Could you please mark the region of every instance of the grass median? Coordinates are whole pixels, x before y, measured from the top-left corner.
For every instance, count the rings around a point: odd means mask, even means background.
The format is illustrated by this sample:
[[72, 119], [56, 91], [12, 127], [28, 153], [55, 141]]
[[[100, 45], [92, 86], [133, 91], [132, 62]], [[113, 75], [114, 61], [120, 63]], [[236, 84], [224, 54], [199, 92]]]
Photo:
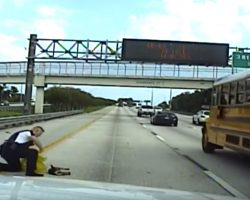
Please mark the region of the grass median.
[[9, 111], [0, 111], [0, 118], [3, 117], [9, 117], [20, 116], [23, 114], [19, 112]]

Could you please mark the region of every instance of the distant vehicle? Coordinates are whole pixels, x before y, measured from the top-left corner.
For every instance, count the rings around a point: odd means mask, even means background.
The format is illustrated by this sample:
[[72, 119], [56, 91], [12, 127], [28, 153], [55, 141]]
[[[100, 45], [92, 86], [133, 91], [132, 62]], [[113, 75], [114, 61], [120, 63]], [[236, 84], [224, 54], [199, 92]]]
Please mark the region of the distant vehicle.
[[118, 103], [118, 107], [123, 107], [123, 105], [124, 105], [122, 101], [121, 101], [119, 102]]
[[9, 101], [5, 100], [0, 102], [0, 106], [9, 106]]
[[147, 105], [143, 105], [138, 109], [137, 116], [140, 117], [144, 115], [150, 115], [150, 116], [154, 115], [154, 108], [151, 106]]
[[209, 117], [210, 111], [208, 110], [202, 110], [198, 111], [194, 116], [193, 114], [192, 123], [195, 124], [199, 125], [201, 124], [206, 122], [206, 121]]
[[157, 112], [156, 114], [152, 116], [150, 120], [151, 124], [156, 125], [160, 125], [177, 126], [178, 124], [178, 118], [174, 113], [170, 112]]
[[154, 109], [154, 113], [161, 112], [163, 111], [163, 108], [158, 106], [155, 106]]
[[136, 109], [138, 109], [142, 106], [141, 103], [137, 103], [136, 105]]

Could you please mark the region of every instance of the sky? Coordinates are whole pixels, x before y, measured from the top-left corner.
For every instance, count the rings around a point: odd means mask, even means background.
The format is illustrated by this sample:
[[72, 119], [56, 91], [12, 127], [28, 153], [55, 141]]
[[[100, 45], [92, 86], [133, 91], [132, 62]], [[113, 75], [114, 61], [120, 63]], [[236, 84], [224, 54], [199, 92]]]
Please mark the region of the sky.
[[[100, 0], [45, 0], [41, 1], [33, 0], [0, 0], [0, 61], [8, 61], [25, 60], [27, 54], [28, 38], [31, 33], [37, 34], [39, 38], [83, 39], [107, 40], [122, 40], [122, 38], [139, 38], [144, 39], [175, 40], [228, 43], [232, 46], [243, 47], [250, 47], [250, 8], [249, 0], [108, 0], [104, 1]], [[135, 99], [151, 99], [152, 92], [152, 88], [138, 88], [96, 87], [87, 86], [81, 88], [93, 94], [93, 95], [116, 99], [120, 97], [131, 97]], [[153, 89], [154, 98], [154, 102], [158, 103], [164, 100], [169, 100], [170, 89]], [[184, 90], [173, 90], [173, 97], [183, 91]]]

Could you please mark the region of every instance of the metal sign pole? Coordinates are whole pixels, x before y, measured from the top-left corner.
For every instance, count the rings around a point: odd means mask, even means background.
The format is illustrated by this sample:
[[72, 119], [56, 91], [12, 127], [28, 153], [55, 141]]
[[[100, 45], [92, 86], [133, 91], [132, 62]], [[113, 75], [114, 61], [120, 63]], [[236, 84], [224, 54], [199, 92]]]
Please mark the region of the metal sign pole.
[[35, 53], [36, 47], [37, 35], [35, 34], [31, 34], [30, 36], [29, 43], [28, 60], [27, 64], [26, 79], [25, 90], [24, 107], [24, 114], [31, 114], [31, 103], [32, 93], [33, 79], [35, 60]]

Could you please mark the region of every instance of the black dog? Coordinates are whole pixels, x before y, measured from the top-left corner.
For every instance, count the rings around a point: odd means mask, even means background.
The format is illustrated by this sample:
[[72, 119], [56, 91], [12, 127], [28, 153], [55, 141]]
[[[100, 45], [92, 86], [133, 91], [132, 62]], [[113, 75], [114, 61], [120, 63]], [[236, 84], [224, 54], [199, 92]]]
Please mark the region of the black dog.
[[54, 166], [52, 164], [48, 170], [48, 174], [54, 175], [58, 176], [71, 175], [71, 172], [69, 170], [71, 169], [67, 168], [60, 167], [56, 167]]

